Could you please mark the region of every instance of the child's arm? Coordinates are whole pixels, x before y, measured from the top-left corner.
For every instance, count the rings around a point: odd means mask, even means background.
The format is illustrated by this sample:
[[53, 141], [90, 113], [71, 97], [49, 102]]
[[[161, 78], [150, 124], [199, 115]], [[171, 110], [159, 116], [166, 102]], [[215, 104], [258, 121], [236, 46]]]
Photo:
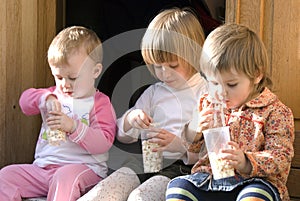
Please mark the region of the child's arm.
[[90, 114], [90, 124], [88, 125], [78, 120], [76, 122], [76, 128], [74, 132], [69, 135], [69, 137], [73, 142], [78, 143], [81, 147], [85, 149], [91, 154], [101, 154], [107, 152], [111, 147], [113, 143], [116, 131], [116, 117], [115, 112], [111, 103], [108, 97], [101, 93], [97, 93], [95, 97], [95, 102], [94, 109]]
[[55, 87], [51, 87], [46, 89], [44, 88], [37, 89], [35, 88], [30, 88], [24, 91], [21, 95], [19, 100], [19, 104], [23, 113], [27, 115], [35, 115], [40, 113], [40, 111], [39, 107], [42, 102], [44, 102], [43, 99], [45, 100], [46, 97], [54, 91]]
[[152, 118], [150, 117], [151, 107], [151, 102], [155, 88], [154, 84], [153, 86], [148, 87], [140, 97], [137, 101], [134, 107], [128, 110], [122, 117], [117, 120], [118, 131], [117, 134], [117, 138], [120, 142], [125, 143], [132, 143], [137, 141], [140, 134], [142, 128], [148, 128], [150, 123], [152, 123]]
[[264, 124], [265, 140], [263, 150], [259, 151], [248, 151], [245, 153], [247, 158], [250, 162], [252, 166], [252, 170], [250, 174], [243, 176], [248, 176], [252, 177], [255, 176], [264, 177], [280, 173], [285, 174], [289, 170], [294, 153], [293, 143], [294, 141], [294, 122], [293, 115], [290, 109], [284, 106], [283, 107], [274, 109], [270, 114], [265, 125]]
[[215, 111], [214, 110], [211, 106], [211, 104], [207, 101], [206, 96], [208, 95], [205, 95], [200, 98], [199, 108], [193, 112], [193, 116], [191, 121], [187, 124], [183, 134], [186, 141], [185, 143], [187, 148], [186, 157], [186, 163], [188, 164], [192, 164], [196, 162], [199, 158], [199, 152], [201, 152], [201, 150], [206, 150], [201, 147], [204, 143], [204, 138], [202, 132], [204, 130], [211, 128], [213, 125], [213, 115]]
[[200, 98], [200, 102], [198, 108], [196, 108], [193, 112], [192, 119], [188, 124], [186, 127], [184, 134], [185, 139], [189, 142], [195, 142], [199, 141], [202, 137], [202, 131], [213, 127], [213, 116], [215, 111], [211, 103], [207, 101], [206, 96], [207, 95], [205, 95]]

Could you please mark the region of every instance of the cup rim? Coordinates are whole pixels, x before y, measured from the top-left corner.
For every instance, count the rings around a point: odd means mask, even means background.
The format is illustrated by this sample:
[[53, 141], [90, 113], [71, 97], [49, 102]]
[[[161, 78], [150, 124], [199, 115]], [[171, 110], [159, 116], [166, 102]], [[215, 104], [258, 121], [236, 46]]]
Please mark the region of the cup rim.
[[228, 130], [230, 126], [225, 126], [221, 127], [218, 127], [206, 129], [201, 132], [205, 133], [213, 131], [216, 131], [221, 129], [224, 130], [222, 129], [227, 129], [228, 127]]

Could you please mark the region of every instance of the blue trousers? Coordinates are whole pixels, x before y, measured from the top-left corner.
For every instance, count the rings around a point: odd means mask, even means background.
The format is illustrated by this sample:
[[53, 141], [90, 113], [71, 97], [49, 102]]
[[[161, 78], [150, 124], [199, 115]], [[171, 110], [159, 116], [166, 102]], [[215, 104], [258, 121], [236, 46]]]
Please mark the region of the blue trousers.
[[231, 191], [220, 191], [202, 190], [197, 187], [191, 182], [185, 179], [179, 178], [175, 178], [169, 183], [168, 188], [166, 194], [166, 200], [169, 201], [177, 200], [194, 201], [218, 201], [222, 200], [235, 201], [241, 201], [246, 200], [249, 198], [257, 198], [257, 200], [271, 201], [275, 201], [274, 194], [270, 188], [266, 185], [262, 183], [258, 182], [248, 183], [240, 186], [236, 188]]

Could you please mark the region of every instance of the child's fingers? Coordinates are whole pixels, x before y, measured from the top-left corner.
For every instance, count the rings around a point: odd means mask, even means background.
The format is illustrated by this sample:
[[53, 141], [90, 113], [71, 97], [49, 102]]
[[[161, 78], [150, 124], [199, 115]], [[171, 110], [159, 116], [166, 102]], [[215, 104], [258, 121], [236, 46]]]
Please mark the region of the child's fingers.
[[46, 120], [48, 125], [61, 125], [62, 120], [60, 119], [62, 118], [55, 116], [51, 116], [53, 117], [50, 117]]
[[62, 116], [63, 113], [59, 111], [51, 111], [48, 113], [54, 116]]
[[147, 115], [147, 114], [143, 112], [138, 115], [138, 116], [144, 125], [145, 124], [148, 128], [152, 122], [152, 118]]
[[52, 101], [47, 101], [46, 105], [47, 111], [61, 111], [61, 105], [59, 101], [57, 100], [50, 100]]
[[239, 149], [239, 145], [235, 142], [233, 141], [229, 141], [228, 144], [229, 145], [234, 149], [237, 149], [235, 150]]
[[153, 138], [155, 137], [160, 133], [156, 132], [149, 131], [147, 134], [147, 138]]
[[134, 110], [133, 110], [127, 115], [127, 119], [129, 123], [132, 127], [145, 129], [149, 127], [149, 126], [152, 121], [152, 119], [145, 113], [140, 109], [136, 109]]
[[61, 111], [61, 105], [59, 101], [53, 101], [53, 111]]
[[149, 139], [149, 142], [154, 143], [160, 144], [161, 140], [161, 139], [153, 137], [154, 138]]
[[134, 121], [132, 126], [136, 128], [145, 129], [146, 129], [150, 126], [146, 125], [148, 124], [146, 123], [140, 118], [136, 118], [135, 121]]

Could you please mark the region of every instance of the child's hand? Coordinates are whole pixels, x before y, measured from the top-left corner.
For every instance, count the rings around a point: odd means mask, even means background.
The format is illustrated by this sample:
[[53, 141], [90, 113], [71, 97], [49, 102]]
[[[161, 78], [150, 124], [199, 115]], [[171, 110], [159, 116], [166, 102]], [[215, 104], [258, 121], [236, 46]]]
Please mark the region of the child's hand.
[[145, 129], [149, 128], [150, 125], [152, 121], [152, 118], [148, 116], [145, 112], [140, 109], [135, 109], [128, 113], [127, 116], [125, 120], [125, 124], [128, 123], [131, 127], [141, 129]]
[[202, 132], [202, 131], [213, 127], [214, 119], [214, 115], [215, 111], [213, 107], [212, 108], [212, 104], [211, 106], [204, 109], [199, 113], [198, 118], [198, 128], [197, 132]]
[[151, 132], [147, 134], [147, 137], [150, 138], [149, 142], [157, 143], [160, 147], [158, 148], [153, 149], [153, 151], [160, 151], [179, 152], [184, 153], [186, 150], [183, 143], [182, 139], [175, 135], [163, 129], [158, 129], [160, 130], [156, 130], [156, 132]]
[[222, 153], [228, 153], [224, 157], [225, 160], [228, 160], [228, 164], [241, 173], [248, 174], [252, 171], [252, 167], [250, 162], [243, 151], [243, 150], [240, 149], [238, 144], [235, 142], [231, 141], [227, 143], [234, 149], [226, 149], [222, 150]]
[[59, 129], [65, 132], [69, 133], [73, 133], [76, 128], [76, 124], [74, 120], [62, 112], [58, 111], [53, 111], [49, 112], [50, 115], [51, 116], [46, 119], [48, 127], [52, 130], [57, 130]]
[[51, 93], [46, 99], [46, 107], [48, 112], [55, 111], [61, 111], [61, 103], [58, 101], [56, 96], [55, 95], [51, 95]]

